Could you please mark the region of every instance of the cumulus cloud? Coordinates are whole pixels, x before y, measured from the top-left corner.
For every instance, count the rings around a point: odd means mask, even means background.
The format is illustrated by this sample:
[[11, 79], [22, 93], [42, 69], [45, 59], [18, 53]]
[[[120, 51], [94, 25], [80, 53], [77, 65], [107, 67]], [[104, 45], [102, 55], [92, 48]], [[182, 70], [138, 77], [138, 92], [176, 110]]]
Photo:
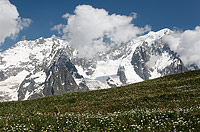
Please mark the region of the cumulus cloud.
[[30, 19], [26, 19], [19, 17], [19, 14], [16, 7], [7, 0], [0, 0], [0, 44], [2, 44], [5, 40], [8, 37], [15, 38], [20, 31], [25, 27], [28, 27], [31, 22], [31, 20]]
[[168, 44], [169, 42], [170, 48], [171, 48], [179, 54], [183, 62], [187, 65], [194, 64], [198, 65], [199, 68], [200, 66], [200, 26], [198, 26], [193, 30], [187, 30], [180, 32], [182, 31], [175, 31], [169, 35], [164, 38], [164, 39]]
[[73, 47], [77, 49], [79, 53], [79, 56], [86, 57], [92, 57], [98, 52], [104, 51], [109, 48], [108, 46], [119, 44], [125, 42], [126, 42], [132, 38], [133, 38], [150, 30], [150, 26], [145, 26], [144, 28], [140, 28], [132, 24], [132, 20], [136, 18], [137, 14], [135, 13], [130, 16], [121, 15], [113, 14], [110, 15], [106, 10], [102, 9], [93, 8], [92, 6], [88, 5], [81, 5], [76, 7], [74, 14], [70, 14], [66, 13], [63, 17], [63, 18], [67, 19], [67, 24], [60, 24], [53, 27], [53, 30], [57, 30], [59, 33], [63, 34], [62, 38], [69, 40], [72, 46]]

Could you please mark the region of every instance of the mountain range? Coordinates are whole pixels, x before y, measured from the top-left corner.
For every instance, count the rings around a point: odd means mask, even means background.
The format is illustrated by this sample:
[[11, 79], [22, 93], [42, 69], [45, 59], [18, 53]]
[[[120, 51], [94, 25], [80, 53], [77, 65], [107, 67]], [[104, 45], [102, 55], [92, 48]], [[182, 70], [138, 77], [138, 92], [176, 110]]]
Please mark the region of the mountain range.
[[6, 50], [0, 53], [0, 102], [9, 101], [24, 100], [54, 95], [62, 94], [68, 92], [74, 92], [94, 90], [110, 88], [134, 83], [156, 78], [170, 74], [180, 73], [182, 72], [200, 69], [195, 64], [189, 65], [185, 65], [178, 54], [170, 48], [170, 46], [162, 39], [167, 35], [174, 32], [169, 29], [163, 29], [156, 32], [151, 31], [145, 35], [129, 40], [131, 41], [114, 46], [107, 51], [101, 52], [90, 58], [83, 58], [78, 55], [78, 51], [70, 46], [69, 42], [61, 39], [53, 35], [51, 38], [44, 38], [42, 37], [38, 39], [29, 41], [24, 39], [14, 45]]

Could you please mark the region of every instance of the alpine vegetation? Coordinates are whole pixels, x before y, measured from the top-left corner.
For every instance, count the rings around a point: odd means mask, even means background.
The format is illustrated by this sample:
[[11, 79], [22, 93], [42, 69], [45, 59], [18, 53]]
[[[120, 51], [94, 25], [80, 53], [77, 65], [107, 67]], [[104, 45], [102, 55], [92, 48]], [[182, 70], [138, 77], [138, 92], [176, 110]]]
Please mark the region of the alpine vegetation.
[[200, 104], [200, 91], [199, 87], [200, 83], [200, 71], [193, 71], [180, 74], [172, 75], [156, 79], [121, 87], [95, 91], [70, 93], [42, 98], [24, 101], [5, 102], [0, 104], [0, 131], [68, 131], [92, 131], [96, 132], [105, 131], [158, 131], [156, 132], [165, 131], [200, 131]]

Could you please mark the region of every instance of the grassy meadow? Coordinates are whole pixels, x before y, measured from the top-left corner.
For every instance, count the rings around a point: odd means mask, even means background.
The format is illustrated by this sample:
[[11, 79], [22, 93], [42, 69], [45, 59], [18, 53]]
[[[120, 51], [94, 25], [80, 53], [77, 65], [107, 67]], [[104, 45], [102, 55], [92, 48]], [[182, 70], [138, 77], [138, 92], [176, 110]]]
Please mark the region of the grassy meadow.
[[127, 131], [134, 132], [132, 131], [153, 132], [151, 131], [160, 132], [169, 132], [180, 131], [193, 132], [200, 131], [200, 71], [194, 71], [173, 75], [171, 75], [156, 79], [130, 85], [102, 90], [85, 92], [69, 93], [61, 95], [42, 98], [24, 101], [6, 102], [0, 103], [0, 131], [21, 132], [25, 131], [36, 132], [61, 132], [89, 132], [100, 132]]

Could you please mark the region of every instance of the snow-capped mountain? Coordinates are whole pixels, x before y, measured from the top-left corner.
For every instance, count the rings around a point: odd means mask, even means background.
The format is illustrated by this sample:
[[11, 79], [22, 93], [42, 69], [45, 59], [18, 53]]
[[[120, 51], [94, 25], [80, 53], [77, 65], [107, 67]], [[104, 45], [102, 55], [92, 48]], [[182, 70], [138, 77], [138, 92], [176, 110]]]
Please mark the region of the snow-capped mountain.
[[143, 36], [133, 39], [128, 42], [112, 48], [108, 51], [104, 53], [100, 53], [90, 59], [78, 57], [78, 53], [76, 49], [71, 48], [68, 42], [52, 36], [51, 38], [44, 39], [42, 37], [34, 41], [22, 40], [7, 50], [0, 53], [0, 101], [24, 100], [52, 95], [61, 94], [67, 92], [94, 90], [119, 86], [139, 82], [144, 80], [151, 79], [170, 74], [184, 72], [192, 68], [194, 69], [198, 69], [198, 67], [194, 65], [187, 67], [182, 62], [177, 53], [171, 50], [167, 43], [164, 42], [162, 38], [166, 35], [170, 34], [172, 31], [168, 29], [164, 29], [157, 32], [150, 32]]

